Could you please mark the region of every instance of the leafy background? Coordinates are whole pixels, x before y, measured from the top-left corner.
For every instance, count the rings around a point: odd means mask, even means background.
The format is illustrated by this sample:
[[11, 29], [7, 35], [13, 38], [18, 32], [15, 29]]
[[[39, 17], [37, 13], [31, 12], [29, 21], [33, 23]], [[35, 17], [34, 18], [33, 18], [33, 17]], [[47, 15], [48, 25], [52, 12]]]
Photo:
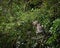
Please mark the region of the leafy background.
[[[31, 38], [36, 36], [35, 33], [36, 30], [35, 29], [32, 24], [32, 21], [36, 20], [40, 22], [43, 26], [44, 27], [44, 31], [47, 33], [46, 37], [48, 38], [44, 40], [46, 40], [44, 44], [43, 42], [39, 44], [39, 48], [46, 48], [44, 47], [49, 48], [47, 47], [52, 48], [60, 48], [60, 42], [59, 44], [60, 40], [60, 0], [0, 0], [0, 48], [17, 48], [15, 47], [19, 45], [19, 48], [36, 48], [34, 46], [36, 43], [41, 41], [42, 40], [39, 41], [35, 39], [31, 39]], [[19, 44], [16, 44], [16, 42], [19, 42]], [[44, 36], [43, 34], [42, 36]], [[43, 37], [42, 39], [44, 39]], [[36, 47], [38, 48], [38, 46]], [[49, 33], [51, 34], [48, 34]], [[45, 45], [42, 45], [43, 44]]]

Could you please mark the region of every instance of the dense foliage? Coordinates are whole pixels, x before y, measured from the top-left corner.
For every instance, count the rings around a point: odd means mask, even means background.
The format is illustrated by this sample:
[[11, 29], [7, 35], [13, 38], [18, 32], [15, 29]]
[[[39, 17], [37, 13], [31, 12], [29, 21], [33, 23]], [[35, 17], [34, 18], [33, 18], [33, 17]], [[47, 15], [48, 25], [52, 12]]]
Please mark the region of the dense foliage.
[[[60, 42], [59, 44], [60, 40], [60, 0], [0, 0], [0, 48], [60, 48]], [[36, 29], [35, 28], [32, 24], [32, 22], [36, 20], [40, 22], [38, 23], [41, 23], [42, 24], [44, 29], [43, 29], [46, 34], [41, 34], [43, 35], [39, 34], [41, 35], [36, 35], [35, 31], [36, 33]]]

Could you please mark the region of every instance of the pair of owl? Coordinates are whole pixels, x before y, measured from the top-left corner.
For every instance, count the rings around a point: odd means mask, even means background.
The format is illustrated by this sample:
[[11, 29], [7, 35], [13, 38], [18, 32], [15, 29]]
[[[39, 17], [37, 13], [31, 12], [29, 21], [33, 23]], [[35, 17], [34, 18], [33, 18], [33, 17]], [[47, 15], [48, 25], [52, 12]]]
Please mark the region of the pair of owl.
[[34, 27], [35, 25], [36, 30], [36, 34], [38, 34], [43, 32], [43, 25], [42, 25], [37, 21], [33, 21], [32, 23]]

